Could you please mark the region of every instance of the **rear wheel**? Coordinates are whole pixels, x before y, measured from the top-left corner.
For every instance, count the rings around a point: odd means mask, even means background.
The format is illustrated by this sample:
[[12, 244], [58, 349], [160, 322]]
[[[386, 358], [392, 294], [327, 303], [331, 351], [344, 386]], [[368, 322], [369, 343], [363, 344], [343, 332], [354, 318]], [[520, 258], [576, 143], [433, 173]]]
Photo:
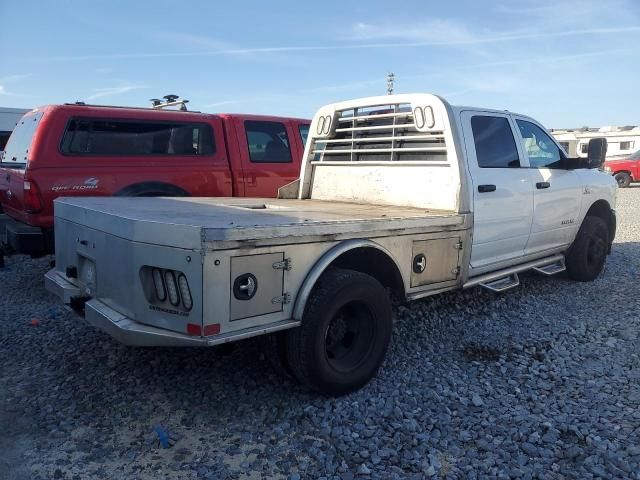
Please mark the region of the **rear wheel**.
[[609, 234], [606, 222], [599, 217], [591, 216], [587, 216], [583, 222], [573, 243], [566, 255], [566, 265], [568, 274], [571, 279], [584, 282], [594, 280], [601, 272], [604, 266], [608, 250], [609, 240]]
[[342, 395], [358, 389], [367, 383], [377, 372], [385, 356], [391, 336], [392, 322], [391, 302], [383, 286], [371, 276], [351, 270], [331, 269], [324, 274], [308, 300], [301, 326], [287, 331], [287, 354], [289, 367], [300, 382], [326, 395]]
[[619, 187], [622, 188], [626, 188], [630, 186], [631, 182], [631, 177], [629, 173], [623, 172], [618, 172], [614, 177], [617, 182]]

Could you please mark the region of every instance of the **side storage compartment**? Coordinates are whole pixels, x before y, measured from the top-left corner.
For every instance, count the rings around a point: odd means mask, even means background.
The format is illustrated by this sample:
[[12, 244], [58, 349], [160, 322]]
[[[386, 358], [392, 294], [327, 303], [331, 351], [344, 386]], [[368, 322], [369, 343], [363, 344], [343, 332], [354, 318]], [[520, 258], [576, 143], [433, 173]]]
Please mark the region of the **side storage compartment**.
[[286, 264], [284, 260], [284, 253], [267, 253], [261, 254], [231, 257], [231, 273], [230, 284], [231, 288], [230, 303], [230, 320], [233, 321], [282, 311], [284, 299], [284, 268]]
[[453, 237], [413, 241], [412, 256], [411, 287], [418, 287], [423, 285], [449, 281], [456, 279], [459, 273], [458, 269], [462, 238], [458, 236]]

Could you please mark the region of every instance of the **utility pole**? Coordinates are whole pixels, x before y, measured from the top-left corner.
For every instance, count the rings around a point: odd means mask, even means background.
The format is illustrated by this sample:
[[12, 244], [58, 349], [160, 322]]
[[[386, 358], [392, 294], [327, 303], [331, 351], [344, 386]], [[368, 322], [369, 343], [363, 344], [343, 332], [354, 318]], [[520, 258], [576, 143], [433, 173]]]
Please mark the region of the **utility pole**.
[[387, 92], [388, 96], [393, 94], [394, 86], [394, 82], [395, 76], [393, 72], [390, 72], [387, 76]]

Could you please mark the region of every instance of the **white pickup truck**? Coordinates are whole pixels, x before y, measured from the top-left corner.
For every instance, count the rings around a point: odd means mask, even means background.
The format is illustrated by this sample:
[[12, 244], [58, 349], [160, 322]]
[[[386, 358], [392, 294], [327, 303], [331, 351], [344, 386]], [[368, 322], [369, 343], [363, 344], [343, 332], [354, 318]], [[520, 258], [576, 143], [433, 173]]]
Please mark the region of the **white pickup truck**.
[[46, 287], [84, 314], [87, 321], [127, 345], [210, 346], [267, 333], [296, 379], [324, 394], [340, 395], [361, 387], [373, 377], [384, 359], [392, 329], [392, 299], [413, 300], [449, 290], [480, 286], [499, 292], [518, 285], [518, 273], [531, 269], [547, 276], [566, 270], [570, 279], [590, 282], [600, 274], [615, 234], [615, 180], [598, 170], [606, 153], [606, 140], [593, 139], [586, 159], [568, 158], [563, 150], [539, 123], [528, 117], [504, 111], [452, 106], [436, 95], [404, 94], [354, 100], [325, 106], [315, 115], [305, 150], [300, 180], [281, 189], [280, 199], [204, 198], [66, 198], [55, 200], [56, 266], [46, 274]]

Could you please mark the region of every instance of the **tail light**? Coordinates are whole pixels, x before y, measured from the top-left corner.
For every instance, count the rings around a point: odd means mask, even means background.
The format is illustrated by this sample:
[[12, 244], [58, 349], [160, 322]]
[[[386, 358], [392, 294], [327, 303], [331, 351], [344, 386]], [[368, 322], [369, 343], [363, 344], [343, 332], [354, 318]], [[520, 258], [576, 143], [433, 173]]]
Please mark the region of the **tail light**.
[[180, 303], [180, 299], [177, 286], [176, 284], [175, 275], [172, 270], [166, 270], [164, 277], [170, 303], [175, 306], [178, 306]]
[[25, 179], [23, 186], [24, 203], [25, 209], [27, 213], [37, 213], [42, 210], [42, 206], [43, 206], [41, 194], [38, 185], [33, 181], [26, 181]]
[[187, 310], [191, 310], [193, 303], [188, 282], [184, 274], [180, 274], [178, 277], [178, 284], [182, 300], [184, 306]]
[[152, 275], [156, 296], [158, 300], [162, 301], [166, 300], [166, 296], [167, 296], [164, 282], [161, 270], [154, 268], [152, 271]]
[[183, 311], [188, 312], [192, 310], [194, 303], [187, 278], [184, 273], [177, 270], [165, 269], [156, 267], [144, 266], [141, 270], [141, 280], [148, 301], [152, 304], [158, 305], [166, 303], [178, 308]]

